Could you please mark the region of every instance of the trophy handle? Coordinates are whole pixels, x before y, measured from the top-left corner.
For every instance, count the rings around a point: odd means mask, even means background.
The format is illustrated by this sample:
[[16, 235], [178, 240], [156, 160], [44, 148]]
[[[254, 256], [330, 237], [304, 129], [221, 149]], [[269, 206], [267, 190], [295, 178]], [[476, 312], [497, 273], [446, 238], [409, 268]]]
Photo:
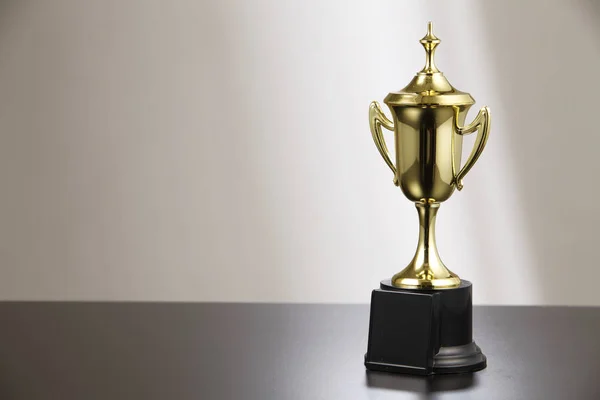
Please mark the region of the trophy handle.
[[464, 177], [471, 169], [481, 154], [486, 144], [490, 130], [491, 118], [490, 109], [485, 105], [479, 112], [473, 121], [468, 125], [461, 127], [458, 126], [459, 107], [455, 107], [455, 130], [458, 135], [467, 135], [476, 131], [479, 131], [472, 151], [464, 166], [455, 177], [455, 184], [458, 190], [462, 190], [463, 186], [462, 181]]
[[382, 126], [391, 131], [394, 130], [393, 122], [387, 118], [376, 101], [372, 101], [369, 107], [369, 123], [372, 136], [376, 146], [384, 160], [394, 174], [394, 184], [398, 186], [397, 170], [390, 158], [387, 146], [381, 128]]

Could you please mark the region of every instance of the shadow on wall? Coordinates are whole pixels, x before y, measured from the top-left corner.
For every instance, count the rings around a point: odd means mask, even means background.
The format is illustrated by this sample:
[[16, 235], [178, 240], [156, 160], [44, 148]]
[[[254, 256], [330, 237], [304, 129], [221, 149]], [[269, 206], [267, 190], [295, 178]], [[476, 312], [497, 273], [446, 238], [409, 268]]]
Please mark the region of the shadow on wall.
[[[571, 304], [594, 303], [596, 281], [600, 278], [597, 266], [597, 227], [600, 223], [600, 215], [596, 212], [595, 198], [600, 194], [598, 168], [600, 133], [594, 116], [597, 112], [597, 95], [600, 91], [600, 82], [595, 75], [600, 68], [600, 38], [597, 21], [600, 16], [600, 4], [591, 1], [555, 3], [513, 1], [510, 5], [505, 2], [477, 2], [480, 14], [484, 19], [490, 55], [495, 65], [494, 74], [500, 83], [499, 88], [505, 120], [510, 122], [510, 126], [496, 127], [496, 135], [506, 135], [511, 157], [506, 163], [513, 163], [518, 174], [515, 186], [520, 196], [520, 205], [526, 218], [523, 224], [526, 228], [535, 262], [533, 276], [540, 279], [530, 284], [539, 286], [540, 302], [567, 303]], [[576, 291], [564, 291], [565, 285], [577, 285], [581, 289]], [[547, 5], [553, 12], [543, 12]]]

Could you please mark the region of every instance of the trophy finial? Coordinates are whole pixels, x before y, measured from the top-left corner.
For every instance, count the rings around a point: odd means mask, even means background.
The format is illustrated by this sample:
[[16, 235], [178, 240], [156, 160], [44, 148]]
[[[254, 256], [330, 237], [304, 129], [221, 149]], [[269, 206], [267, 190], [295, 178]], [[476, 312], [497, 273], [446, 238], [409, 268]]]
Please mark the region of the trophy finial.
[[437, 73], [441, 72], [436, 66], [434, 60], [434, 56], [435, 48], [442, 41], [433, 34], [433, 25], [431, 21], [427, 24], [427, 34], [419, 41], [425, 49], [426, 53], [426, 66], [419, 72], [428, 74]]

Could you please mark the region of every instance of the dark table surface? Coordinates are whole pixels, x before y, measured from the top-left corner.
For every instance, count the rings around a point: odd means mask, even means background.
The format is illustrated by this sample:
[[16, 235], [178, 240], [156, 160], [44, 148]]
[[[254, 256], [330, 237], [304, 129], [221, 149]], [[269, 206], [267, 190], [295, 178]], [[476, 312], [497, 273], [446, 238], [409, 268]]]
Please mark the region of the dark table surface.
[[241, 399], [250, 400], [293, 399], [600, 399], [600, 308], [536, 307], [474, 307], [474, 336], [488, 358], [488, 369], [473, 374], [426, 377], [415, 377], [367, 372], [362, 363], [367, 343], [368, 305], [196, 304], [176, 303], [14, 303], [0, 303], [0, 399], [108, 399], [112, 400], [129, 399]]

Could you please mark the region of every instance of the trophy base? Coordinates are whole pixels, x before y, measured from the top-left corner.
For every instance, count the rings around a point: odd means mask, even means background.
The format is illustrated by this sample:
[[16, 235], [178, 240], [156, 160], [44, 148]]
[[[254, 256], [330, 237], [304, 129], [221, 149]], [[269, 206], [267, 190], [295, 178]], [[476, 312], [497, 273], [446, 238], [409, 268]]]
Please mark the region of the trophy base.
[[375, 289], [372, 293], [368, 348], [365, 357], [365, 367], [370, 370], [423, 375], [472, 372], [486, 368], [486, 358], [472, 339], [472, 284], [468, 281], [462, 280], [459, 287], [440, 290], [408, 289], [394, 287], [389, 279], [381, 282], [381, 289]]

